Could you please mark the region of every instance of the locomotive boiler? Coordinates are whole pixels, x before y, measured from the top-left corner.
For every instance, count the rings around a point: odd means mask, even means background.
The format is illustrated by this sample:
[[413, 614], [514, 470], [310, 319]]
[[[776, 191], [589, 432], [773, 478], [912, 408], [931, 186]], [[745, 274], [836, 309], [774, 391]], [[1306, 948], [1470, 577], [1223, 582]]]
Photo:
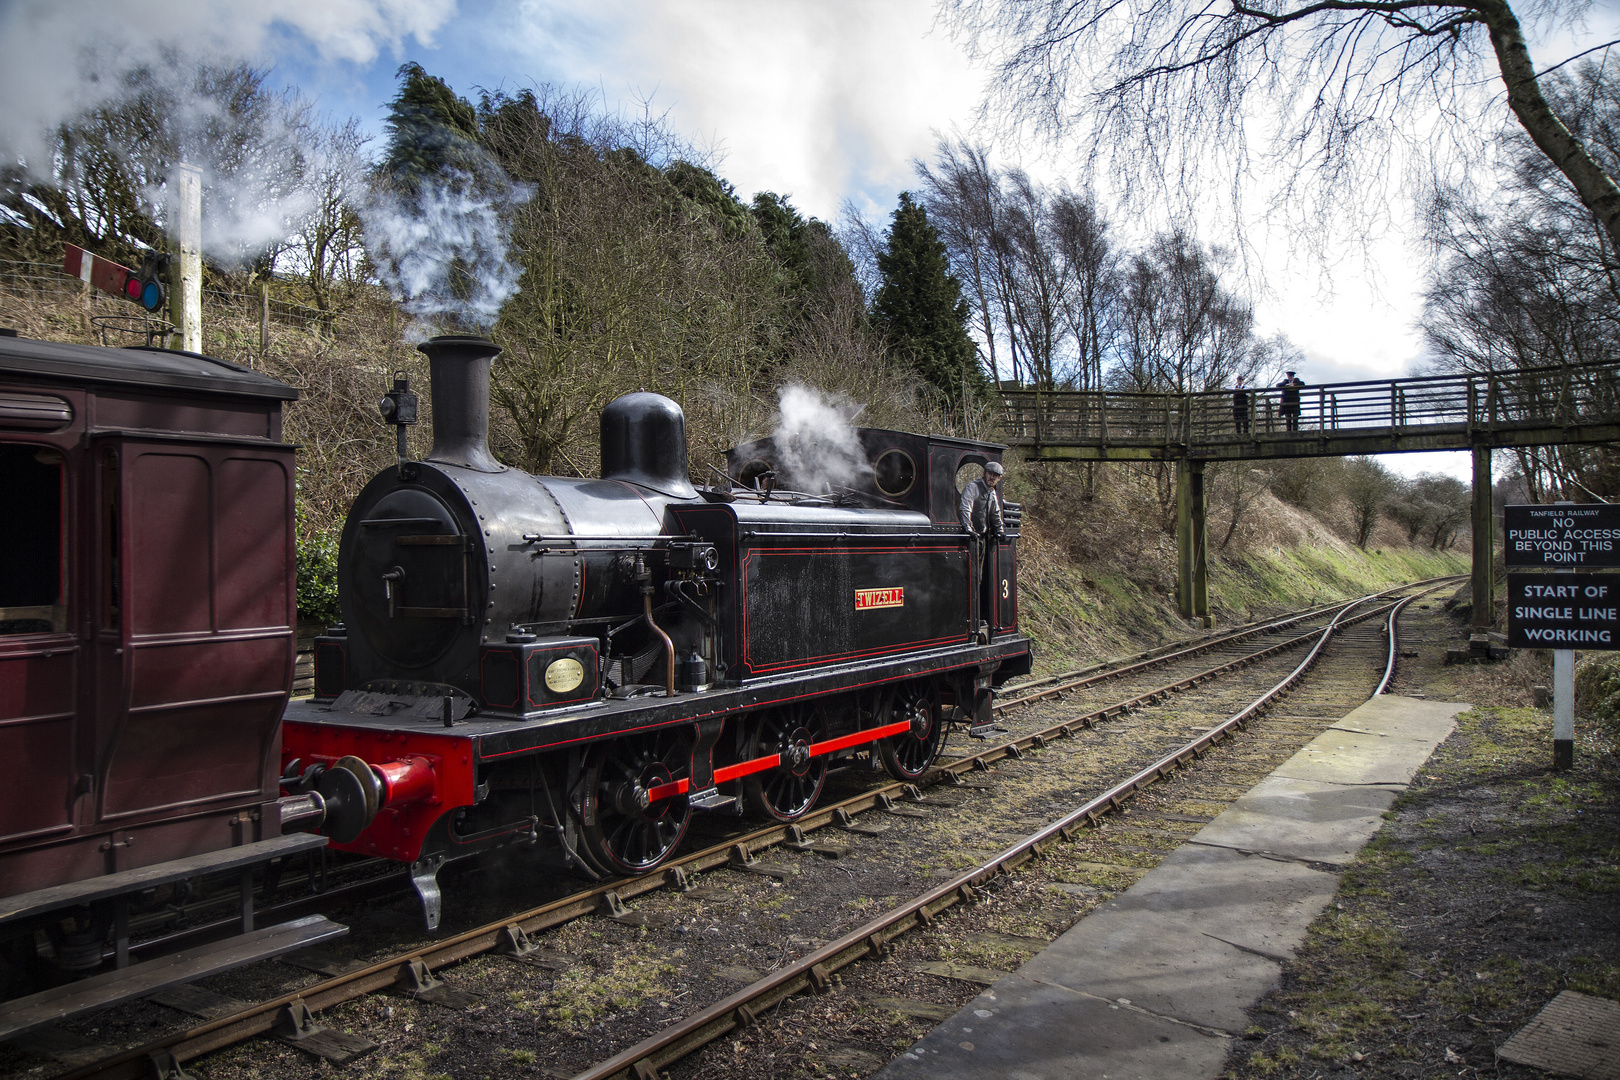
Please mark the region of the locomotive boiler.
[[859, 760], [912, 780], [929, 770], [952, 723], [988, 724], [993, 688], [1030, 667], [1030, 643], [1017, 633], [1016, 530], [985, 552], [956, 524], [957, 475], [1001, 457], [998, 445], [864, 428], [857, 434], [866, 461], [842, 489], [800, 493], [775, 487], [783, 447], [765, 439], [733, 450], [724, 486], [693, 486], [681, 409], [670, 399], [644, 391], [618, 398], [601, 413], [601, 478], [537, 477], [499, 463], [487, 448], [489, 371], [498, 348], [482, 338], [446, 337], [427, 341], [433, 409], [433, 446], [420, 461], [406, 453], [417, 402], [402, 380], [383, 401], [384, 418], [399, 426], [400, 460], [368, 483], [350, 511], [339, 546], [341, 624], [315, 642], [315, 698], [289, 706], [283, 727], [283, 788], [322, 806], [322, 830], [336, 848], [408, 862], [430, 927], [439, 922], [438, 872], [445, 863], [505, 845], [550, 842], [573, 871], [592, 877], [646, 872], [673, 856], [696, 812], [755, 813], [790, 822], [814, 806], [830, 767]]

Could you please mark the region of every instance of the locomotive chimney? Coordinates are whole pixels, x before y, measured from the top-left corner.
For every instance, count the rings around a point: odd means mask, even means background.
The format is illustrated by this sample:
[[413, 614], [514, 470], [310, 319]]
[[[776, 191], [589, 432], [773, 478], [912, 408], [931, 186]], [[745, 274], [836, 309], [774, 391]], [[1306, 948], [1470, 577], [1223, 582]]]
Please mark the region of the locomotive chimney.
[[603, 479], [627, 481], [677, 498], [695, 498], [698, 494], [691, 484], [688, 472], [688, 451], [683, 412], [679, 405], [669, 398], [651, 392], [637, 392], [618, 397], [601, 412], [601, 466]]
[[487, 446], [490, 371], [492, 361], [502, 350], [489, 339], [467, 335], [446, 335], [432, 338], [416, 347], [430, 359], [430, 388], [433, 411], [433, 446], [426, 460], [455, 465], [482, 472], [500, 472], [506, 469], [491, 456]]

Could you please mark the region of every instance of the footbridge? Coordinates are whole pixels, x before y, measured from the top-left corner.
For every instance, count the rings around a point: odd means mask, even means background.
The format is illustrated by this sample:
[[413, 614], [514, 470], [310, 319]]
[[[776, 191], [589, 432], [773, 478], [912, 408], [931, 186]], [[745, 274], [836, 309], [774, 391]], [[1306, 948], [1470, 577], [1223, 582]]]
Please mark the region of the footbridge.
[[1620, 360], [1601, 363], [1496, 372], [1324, 384], [1300, 389], [1297, 414], [1278, 388], [1250, 388], [1241, 400], [1230, 390], [1190, 393], [1077, 392], [1019, 390], [1002, 392], [1002, 435], [1010, 445], [1027, 448], [1034, 460], [1173, 462], [1178, 473], [1178, 601], [1183, 615], [1209, 625], [1205, 533], [1204, 466], [1209, 461], [1236, 461], [1447, 450], [1471, 450], [1473, 469], [1473, 607], [1476, 632], [1490, 625], [1494, 609], [1490, 450], [1499, 448], [1620, 442]]

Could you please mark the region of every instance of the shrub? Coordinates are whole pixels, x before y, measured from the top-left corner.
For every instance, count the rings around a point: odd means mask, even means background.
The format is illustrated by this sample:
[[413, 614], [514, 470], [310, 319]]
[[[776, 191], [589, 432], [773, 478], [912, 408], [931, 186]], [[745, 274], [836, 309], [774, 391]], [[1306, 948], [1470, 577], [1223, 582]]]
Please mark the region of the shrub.
[[331, 533], [319, 532], [296, 544], [297, 609], [300, 618], [319, 621], [330, 624], [340, 621], [341, 617], [338, 601], [337, 576], [337, 558], [338, 546]]
[[1620, 654], [1606, 652], [1584, 657], [1577, 666], [1575, 674], [1576, 703], [1581, 713], [1597, 721], [1609, 730], [1620, 733]]

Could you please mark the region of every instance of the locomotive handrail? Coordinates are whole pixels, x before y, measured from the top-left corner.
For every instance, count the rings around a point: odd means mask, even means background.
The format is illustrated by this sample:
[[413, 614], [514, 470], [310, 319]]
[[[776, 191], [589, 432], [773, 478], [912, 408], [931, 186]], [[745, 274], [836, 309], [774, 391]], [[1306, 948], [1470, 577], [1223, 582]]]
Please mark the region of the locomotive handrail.
[[970, 535], [964, 532], [902, 533], [855, 532], [781, 531], [769, 532], [754, 530], [742, 532], [740, 539], [744, 542], [773, 539], [804, 539], [833, 540], [860, 539], [885, 540], [904, 540], [911, 543], [926, 539], [937, 539], [943, 537], [965, 537]]
[[431, 525], [442, 526], [446, 523], [442, 519], [427, 517], [403, 517], [401, 518], [385, 518], [363, 519], [358, 523], [361, 527], [397, 527]]

